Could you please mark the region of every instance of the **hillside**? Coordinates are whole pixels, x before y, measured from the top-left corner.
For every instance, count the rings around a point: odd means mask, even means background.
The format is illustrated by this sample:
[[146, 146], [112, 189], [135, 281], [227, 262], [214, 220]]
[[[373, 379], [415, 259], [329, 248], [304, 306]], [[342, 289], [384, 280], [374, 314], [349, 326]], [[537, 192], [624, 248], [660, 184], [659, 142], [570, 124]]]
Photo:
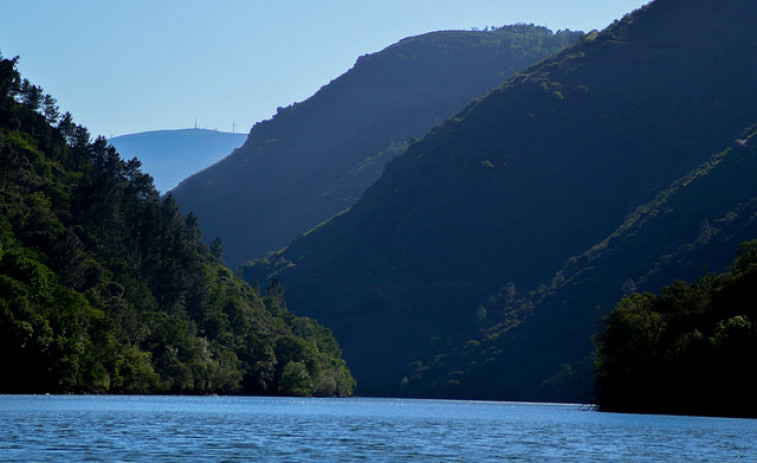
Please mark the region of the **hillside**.
[[563, 48], [576, 40], [582, 34], [566, 31], [554, 33], [543, 27], [518, 25], [505, 27], [489, 32], [436, 32], [406, 39], [379, 52], [360, 57], [352, 69], [323, 87], [308, 100], [279, 110], [272, 119], [255, 125], [244, 145], [222, 161], [182, 182], [173, 192], [182, 210], [197, 215], [208, 237], [221, 237], [227, 252], [226, 259], [232, 267], [250, 259], [281, 249], [297, 236], [353, 204], [380, 175], [386, 163], [404, 149], [409, 138], [423, 134], [474, 98], [503, 82], [513, 73]]
[[[518, 294], [509, 288], [483, 302], [479, 309], [481, 317], [460, 330], [456, 337], [408, 369], [402, 394], [453, 397], [470, 394], [481, 397], [516, 397], [522, 399], [592, 401], [592, 336], [603, 325], [598, 320], [623, 297], [635, 293], [657, 292], [677, 280], [693, 282], [711, 272], [728, 272], [741, 243], [757, 237], [757, 187], [753, 180], [757, 170], [757, 126], [752, 126], [727, 147], [673, 183], [650, 202], [637, 208], [610, 235], [584, 252], [569, 259], [552, 278], [532, 290]], [[524, 365], [521, 359], [536, 348], [541, 355]], [[649, 409], [663, 409], [662, 401], [648, 402]], [[500, 375], [499, 371], [516, 371], [518, 375]], [[706, 304], [707, 297], [695, 304]]]
[[209, 248], [200, 241], [202, 232], [194, 215], [181, 216], [171, 196], [161, 200], [148, 175], [141, 172], [139, 160], [124, 161], [102, 136], [92, 141], [87, 128], [75, 124], [70, 113], [60, 115], [54, 98], [20, 76], [14, 60], [0, 58], [0, 347], [1, 393], [137, 393], [309, 395], [350, 395], [354, 383], [331, 332], [311, 319], [294, 316], [285, 306], [283, 289], [272, 283], [263, 293], [241, 281], [221, 264], [223, 250], [217, 243]]
[[214, 164], [243, 144], [247, 134], [235, 134], [204, 129], [181, 129], [179, 130], [161, 130], [116, 136], [108, 140], [125, 159], [137, 158], [141, 161], [143, 171], [152, 176], [157, 190], [164, 194], [176, 187], [182, 180]]
[[[753, 2], [658, 0], [514, 77], [437, 127], [388, 164], [383, 175], [349, 211], [318, 227], [275, 256], [244, 268], [247, 278], [274, 276], [292, 291], [291, 309], [314, 317], [332, 327], [361, 386], [360, 394], [398, 395], [410, 362], [432, 358], [465, 327], [500, 315], [479, 310], [482, 303], [501, 292], [514, 298], [550, 280], [566, 261], [605, 239], [640, 205], [648, 203], [675, 182], [733, 143], [757, 120], [757, 90], [752, 84], [757, 76], [757, 47], [753, 28], [757, 7]], [[546, 398], [548, 393], [529, 394], [525, 389], [559, 373], [543, 366], [542, 348], [550, 355], [549, 343], [567, 333], [586, 329], [586, 343], [598, 316], [595, 306], [571, 306], [578, 315], [525, 323], [540, 337], [501, 366], [482, 368], [488, 381], [454, 391], [455, 397]], [[577, 365], [591, 351], [579, 347], [560, 363]], [[541, 365], [516, 389], [503, 384], [516, 384], [531, 365]], [[421, 388], [420, 394], [448, 395], [449, 391]]]

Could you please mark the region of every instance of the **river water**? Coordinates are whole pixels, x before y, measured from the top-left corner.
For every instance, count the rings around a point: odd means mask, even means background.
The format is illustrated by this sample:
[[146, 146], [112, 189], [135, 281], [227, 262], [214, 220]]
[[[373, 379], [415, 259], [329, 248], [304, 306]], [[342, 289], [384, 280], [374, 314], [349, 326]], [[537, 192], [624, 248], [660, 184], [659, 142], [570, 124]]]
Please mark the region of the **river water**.
[[580, 405], [392, 399], [314, 399], [235, 397], [96, 396], [5, 396], [0, 396], [0, 462], [192, 462], [196, 461], [257, 462], [572, 462], [757, 462], [757, 420], [718, 418], [599, 413]]

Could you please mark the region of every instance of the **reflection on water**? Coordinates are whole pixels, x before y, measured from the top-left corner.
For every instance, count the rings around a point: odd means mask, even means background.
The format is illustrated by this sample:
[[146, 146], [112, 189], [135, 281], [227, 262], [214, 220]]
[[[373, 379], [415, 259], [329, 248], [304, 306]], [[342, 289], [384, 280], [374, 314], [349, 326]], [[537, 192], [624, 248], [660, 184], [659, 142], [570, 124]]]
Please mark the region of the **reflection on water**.
[[528, 462], [542, 461], [559, 462], [714, 462], [749, 461], [757, 456], [757, 420], [670, 416], [630, 415], [597, 413], [584, 406], [493, 402], [380, 399], [316, 399], [224, 397], [85, 396], [0, 396], [0, 461], [24, 462], [93, 461], [198, 461], [333, 462], [369, 461], [374, 462], [488, 462], [495, 461]]

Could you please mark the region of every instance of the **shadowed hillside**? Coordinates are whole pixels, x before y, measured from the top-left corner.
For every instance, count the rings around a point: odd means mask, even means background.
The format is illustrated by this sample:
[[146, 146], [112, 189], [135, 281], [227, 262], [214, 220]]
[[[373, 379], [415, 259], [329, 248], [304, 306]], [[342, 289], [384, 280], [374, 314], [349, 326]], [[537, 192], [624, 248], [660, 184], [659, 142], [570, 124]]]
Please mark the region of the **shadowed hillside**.
[[[757, 87], [757, 42], [753, 26], [757, 17], [757, 4], [749, 1], [707, 1], [658, 0], [516, 76], [440, 125], [389, 164], [380, 180], [370, 187], [354, 207], [294, 242], [280, 254], [244, 269], [246, 277], [275, 276], [293, 292], [290, 308], [317, 318], [333, 328], [365, 394], [397, 394], [410, 362], [436, 355], [447, 340], [456, 338], [464, 326], [498, 316], [479, 309], [492, 293], [523, 294], [551, 279], [571, 256], [578, 255], [610, 235], [639, 205], [648, 203], [675, 182], [733, 143], [757, 120]], [[430, 387], [419, 393], [446, 396], [544, 399], [548, 394], [533, 395], [534, 386], [558, 373], [540, 356], [555, 354], [546, 347], [560, 335], [581, 331], [587, 344], [598, 314], [593, 307], [580, 306], [580, 316], [527, 322], [539, 339], [502, 363], [484, 368], [486, 381], [452, 391]], [[568, 365], [577, 363], [590, 352], [582, 348], [569, 353]], [[471, 339], [470, 352], [476, 352], [478, 339]], [[427, 366], [415, 364], [421, 375]]]
[[380, 175], [386, 162], [404, 150], [409, 137], [422, 135], [471, 100], [506, 80], [511, 74], [567, 46], [579, 37], [580, 33], [564, 31], [555, 34], [543, 27], [520, 25], [504, 27], [491, 32], [436, 32], [406, 39], [377, 53], [360, 57], [352, 69], [323, 87], [308, 100], [280, 110], [273, 119], [256, 124], [244, 146], [222, 161], [185, 181], [173, 192], [183, 211], [196, 213], [208, 237], [221, 237], [227, 252], [226, 259], [232, 266], [280, 249], [297, 236], [353, 204]]
[[[606, 314], [623, 297], [635, 292], [657, 291], [676, 280], [695, 281], [704, 273], [728, 271], [741, 243], [757, 237], [757, 146], [754, 141], [757, 127], [752, 126], [728, 146], [672, 184], [651, 201], [639, 207], [611, 234], [584, 252], [569, 259], [554, 277], [530, 291], [518, 293], [508, 286], [478, 307], [478, 316], [430, 355], [408, 368], [402, 394], [428, 396], [517, 397], [523, 399], [592, 401], [592, 334], [600, 328], [599, 317]], [[702, 404], [683, 407], [680, 398], [677, 407], [690, 410], [717, 410], [718, 397], [696, 399]], [[647, 410], [665, 410], [660, 398], [647, 404]], [[661, 385], [648, 384], [647, 398]], [[692, 307], [707, 303], [702, 300], [688, 303]], [[629, 354], [636, 349], [628, 344]], [[536, 350], [538, 357], [529, 356]], [[741, 305], [750, 306], [747, 299]], [[627, 396], [629, 402], [637, 400]]]

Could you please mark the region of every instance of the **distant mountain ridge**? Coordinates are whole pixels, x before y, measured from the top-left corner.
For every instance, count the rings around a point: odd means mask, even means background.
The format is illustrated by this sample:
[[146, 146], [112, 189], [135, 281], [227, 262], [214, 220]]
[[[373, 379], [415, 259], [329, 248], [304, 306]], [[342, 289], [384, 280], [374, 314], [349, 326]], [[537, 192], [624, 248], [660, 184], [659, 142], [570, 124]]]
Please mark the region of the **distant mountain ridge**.
[[379, 52], [360, 57], [352, 69], [323, 87], [308, 100], [280, 110], [272, 119], [256, 124], [244, 146], [222, 161], [182, 182], [173, 192], [183, 211], [197, 214], [209, 240], [218, 235], [224, 242], [227, 262], [232, 266], [281, 248], [297, 236], [353, 204], [380, 175], [385, 163], [405, 149], [409, 137], [420, 136], [473, 99], [504, 81], [513, 73], [574, 42], [582, 33], [566, 31], [555, 33], [542, 27], [517, 24], [486, 32], [458, 31], [435, 32], [405, 39]]
[[181, 181], [222, 159], [244, 143], [247, 134], [221, 132], [216, 130], [200, 129], [159, 130], [123, 135], [111, 138], [109, 142], [128, 160], [135, 156], [142, 162], [143, 170], [153, 177], [156, 189], [164, 194], [176, 187]]
[[[718, 1], [657, 0], [519, 74], [438, 126], [387, 165], [383, 175], [351, 209], [303, 236], [277, 255], [243, 268], [246, 278], [276, 278], [291, 290], [290, 308], [316, 318], [333, 329], [358, 380], [361, 394], [544, 400], [586, 400], [591, 381], [575, 384], [577, 368], [590, 357], [592, 332], [601, 312], [585, 304], [588, 292], [566, 300], [559, 291], [549, 309], [533, 311], [538, 302], [521, 298], [532, 289], [561, 283], [554, 275], [573, 256], [578, 256], [612, 234], [627, 216], [735, 142], [757, 121], [757, 87], [756, 3], [744, 0]], [[739, 243], [729, 243], [695, 262], [730, 262]], [[722, 210], [691, 210], [697, 220], [725, 217], [736, 206], [731, 202]], [[672, 266], [665, 276], [689, 275], [692, 269]], [[746, 221], [739, 237], [755, 233], [754, 222]], [[643, 240], [632, 248], [643, 257]], [[612, 268], [611, 278], [617, 278], [623, 267]], [[602, 285], [604, 273], [597, 273], [595, 284]], [[638, 278], [630, 269], [626, 278]]]

